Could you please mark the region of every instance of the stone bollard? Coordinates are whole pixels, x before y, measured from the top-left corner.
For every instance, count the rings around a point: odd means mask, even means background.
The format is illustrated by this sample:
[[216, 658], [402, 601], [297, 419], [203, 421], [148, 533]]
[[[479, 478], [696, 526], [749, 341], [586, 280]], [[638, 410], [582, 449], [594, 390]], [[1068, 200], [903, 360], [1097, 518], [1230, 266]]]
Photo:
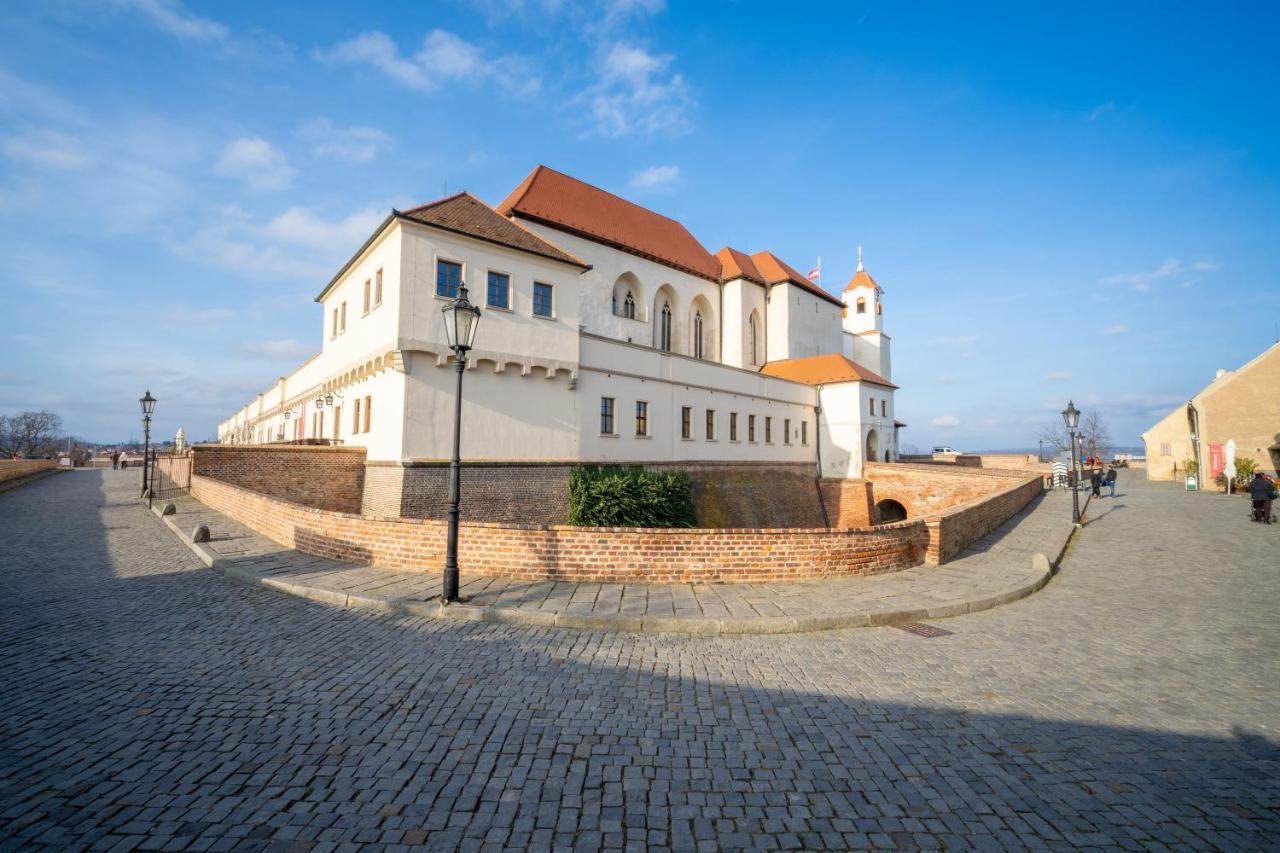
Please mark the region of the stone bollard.
[[161, 515], [164, 516], [172, 515], [176, 513], [176, 505], [171, 502], [165, 504], [161, 511]]
[[210, 532], [208, 526], [203, 524], [197, 526], [193, 531], [191, 535], [191, 541], [194, 543], [207, 542], [210, 538]]

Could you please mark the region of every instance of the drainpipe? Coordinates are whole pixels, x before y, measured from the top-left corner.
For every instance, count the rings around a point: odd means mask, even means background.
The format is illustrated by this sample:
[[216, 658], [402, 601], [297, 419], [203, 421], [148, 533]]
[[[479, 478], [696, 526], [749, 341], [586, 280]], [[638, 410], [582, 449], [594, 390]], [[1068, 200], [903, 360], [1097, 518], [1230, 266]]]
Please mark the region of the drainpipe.
[[821, 406], [815, 406], [815, 446], [817, 470], [817, 475], [815, 482], [820, 509], [824, 524], [827, 528], [831, 527], [829, 515], [821, 487], [822, 474], [821, 455], [821, 435], [820, 424]]

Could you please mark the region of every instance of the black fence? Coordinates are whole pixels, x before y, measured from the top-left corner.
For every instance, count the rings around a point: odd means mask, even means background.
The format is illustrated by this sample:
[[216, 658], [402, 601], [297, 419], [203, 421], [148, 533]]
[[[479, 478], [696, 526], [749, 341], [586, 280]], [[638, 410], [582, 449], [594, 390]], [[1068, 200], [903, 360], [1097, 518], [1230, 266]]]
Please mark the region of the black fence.
[[187, 494], [190, 487], [192, 456], [188, 454], [177, 455], [156, 453], [149, 468], [149, 484], [152, 500], [171, 500]]

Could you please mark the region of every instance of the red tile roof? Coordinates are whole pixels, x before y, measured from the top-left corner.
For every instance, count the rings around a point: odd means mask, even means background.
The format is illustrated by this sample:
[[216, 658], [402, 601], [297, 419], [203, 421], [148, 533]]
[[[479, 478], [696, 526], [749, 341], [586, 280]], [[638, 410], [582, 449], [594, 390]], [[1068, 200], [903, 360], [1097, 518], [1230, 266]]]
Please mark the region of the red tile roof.
[[790, 283], [812, 294], [842, 307], [844, 302], [811, 282], [802, 274], [770, 252], [762, 251], [751, 256], [751, 260], [769, 284]]
[[765, 374], [816, 386], [851, 381], [863, 381], [894, 389], [899, 387], [839, 353], [831, 354], [769, 362], [760, 371]]
[[845, 290], [846, 291], [859, 287], [868, 287], [877, 290], [882, 290], [876, 281], [864, 270], [859, 269], [846, 285]]
[[405, 219], [458, 233], [577, 266], [583, 269], [591, 269], [589, 265], [528, 229], [508, 219], [470, 193], [462, 192], [434, 202], [394, 213]]
[[750, 256], [744, 253], [726, 246], [717, 252], [715, 257], [721, 265], [723, 281], [731, 281], [738, 278], [744, 278], [760, 284], [767, 283]]
[[540, 165], [496, 208], [504, 216], [517, 216], [585, 237], [713, 281], [720, 281], [720, 263], [693, 236], [682, 224], [577, 179]]

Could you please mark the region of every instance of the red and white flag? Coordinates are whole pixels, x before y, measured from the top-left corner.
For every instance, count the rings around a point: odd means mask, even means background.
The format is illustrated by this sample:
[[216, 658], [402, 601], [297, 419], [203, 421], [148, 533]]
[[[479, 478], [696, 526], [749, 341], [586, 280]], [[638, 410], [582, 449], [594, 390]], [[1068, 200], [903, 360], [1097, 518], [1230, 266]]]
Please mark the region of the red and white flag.
[[819, 258], [818, 264], [808, 272], [807, 279], [812, 282], [816, 282], [820, 281], [821, 271], [821, 263]]

